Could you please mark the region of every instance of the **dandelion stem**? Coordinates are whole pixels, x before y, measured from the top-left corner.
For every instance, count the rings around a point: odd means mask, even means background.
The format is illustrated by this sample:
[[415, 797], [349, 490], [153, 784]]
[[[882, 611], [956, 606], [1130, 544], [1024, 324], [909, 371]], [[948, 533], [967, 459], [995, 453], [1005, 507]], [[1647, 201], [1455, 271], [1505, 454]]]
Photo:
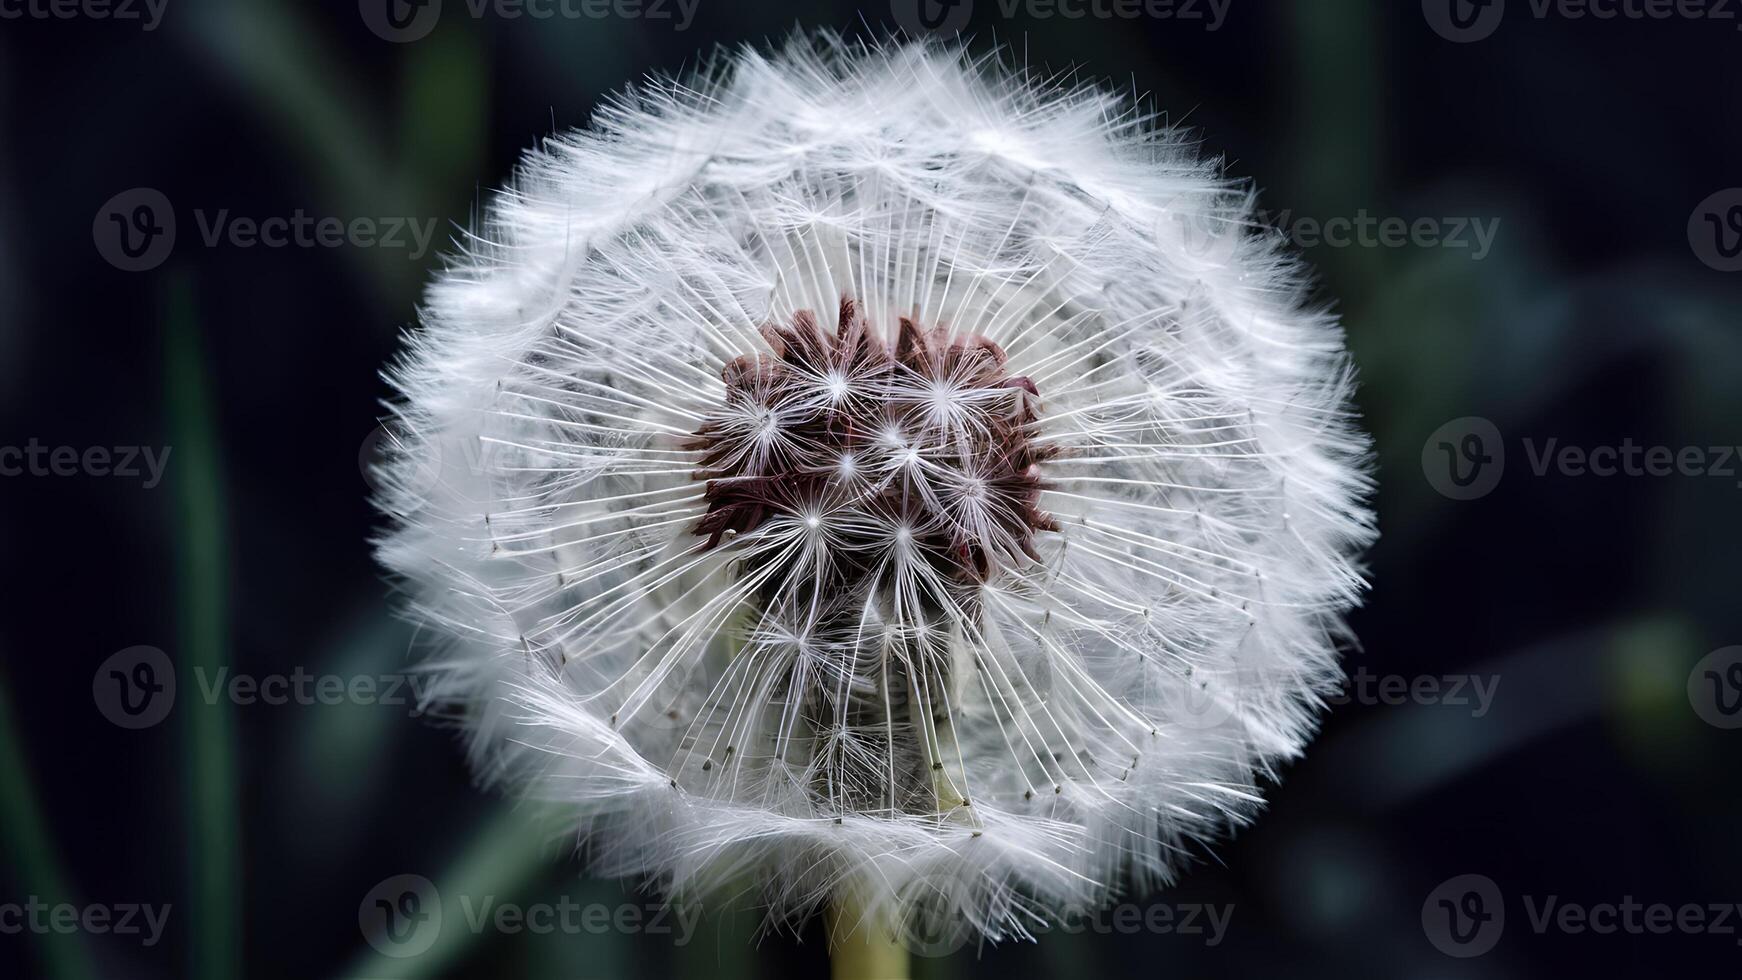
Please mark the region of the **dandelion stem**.
[[854, 890], [838, 892], [830, 908], [827, 925], [830, 937], [831, 974], [834, 980], [909, 980], [911, 973], [908, 951], [897, 942], [894, 924], [887, 921], [886, 916], [867, 908]]

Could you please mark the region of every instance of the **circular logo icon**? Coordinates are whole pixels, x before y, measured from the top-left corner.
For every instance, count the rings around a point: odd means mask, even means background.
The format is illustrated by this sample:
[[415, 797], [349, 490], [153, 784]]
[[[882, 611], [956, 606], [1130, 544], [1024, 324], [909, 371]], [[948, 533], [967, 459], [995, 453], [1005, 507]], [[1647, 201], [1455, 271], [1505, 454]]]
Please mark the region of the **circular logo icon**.
[[1245, 226], [1240, 222], [1247, 220], [1255, 222], [1259, 228], [1267, 225], [1266, 216], [1261, 213], [1245, 219], [1217, 213], [1206, 215], [1194, 215], [1170, 207], [1159, 222], [1156, 229], [1158, 236], [1165, 242], [1176, 242], [1183, 253], [1195, 259], [1229, 260], [1240, 244]]
[[1453, 500], [1473, 500], [1491, 493], [1501, 480], [1505, 465], [1504, 443], [1498, 428], [1486, 418], [1472, 416], [1456, 419], [1441, 426], [1425, 441], [1421, 456], [1422, 469], [1427, 480], [1439, 493]]
[[1422, 0], [1422, 8], [1426, 21], [1438, 36], [1455, 43], [1470, 43], [1487, 39], [1499, 28], [1505, 12], [1505, 0]]
[[1167, 722], [1192, 730], [1211, 730], [1221, 727], [1235, 716], [1235, 707], [1230, 694], [1222, 690], [1221, 685], [1205, 681], [1201, 676], [1185, 678], [1178, 682], [1169, 684], [1163, 690], [1164, 717]]
[[956, 35], [967, 27], [973, 8], [973, 0], [891, 0], [891, 10], [896, 21], [907, 34], [915, 38], [930, 35]]
[[423, 39], [433, 30], [441, 15], [441, 0], [359, 0], [359, 9], [362, 19], [371, 32], [384, 40], [394, 43], [409, 43]]
[[119, 727], [136, 730], [152, 727], [164, 720], [173, 708], [176, 692], [176, 678], [173, 664], [162, 650], [149, 646], [135, 646], [120, 651], [110, 656], [99, 665], [92, 679], [93, 700], [100, 714]]
[[[947, 957], [965, 947], [973, 936], [974, 928], [957, 900], [965, 879], [959, 875], [949, 875], [942, 872], [929, 872], [900, 887], [897, 908], [908, 910], [898, 938], [901, 946], [914, 955], [929, 958]], [[856, 935], [847, 941], [858, 941], [863, 935]]]
[[1732, 646], [1717, 650], [1703, 658], [1693, 669], [1688, 680], [1688, 697], [1695, 712], [1702, 720], [1715, 727], [1728, 730], [1742, 728], [1742, 646]]
[[365, 438], [358, 450], [358, 463], [363, 479], [372, 492], [385, 499], [390, 498], [404, 510], [415, 510], [438, 484], [442, 470], [442, 451], [438, 440], [424, 440], [419, 445], [417, 459], [407, 459], [403, 425], [395, 419], [377, 425]]
[[1504, 930], [1504, 902], [1498, 886], [1488, 877], [1477, 874], [1466, 874], [1448, 880], [1433, 890], [1423, 904], [1421, 916], [1424, 931], [1430, 943], [1445, 955], [1460, 959], [1480, 956], [1495, 948]]
[[109, 199], [97, 212], [92, 225], [93, 239], [98, 253], [115, 268], [130, 272], [148, 271], [161, 265], [173, 250], [176, 234], [175, 214], [169, 200], [162, 192], [152, 188], [135, 188], [120, 193]]
[[1688, 230], [1689, 241], [1696, 256], [1709, 267], [1720, 272], [1742, 272], [1742, 188], [1731, 188], [1712, 194], [1697, 207], [1689, 219]]
[[402, 874], [383, 880], [366, 894], [358, 909], [359, 927], [366, 941], [382, 955], [397, 958], [413, 957], [426, 952], [439, 938], [442, 928], [442, 906], [439, 893], [432, 882], [420, 875]]

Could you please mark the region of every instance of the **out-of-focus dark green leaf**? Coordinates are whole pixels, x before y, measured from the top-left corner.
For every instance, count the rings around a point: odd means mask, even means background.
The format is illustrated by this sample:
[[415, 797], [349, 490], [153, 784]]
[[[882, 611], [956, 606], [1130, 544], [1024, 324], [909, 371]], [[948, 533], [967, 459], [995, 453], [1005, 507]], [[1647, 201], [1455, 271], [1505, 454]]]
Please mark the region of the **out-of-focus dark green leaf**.
[[[205, 365], [190, 278], [172, 277], [168, 305], [168, 350], [165, 385], [170, 432], [176, 452], [177, 589], [179, 605], [179, 650], [185, 690], [195, 691], [193, 670], [215, 678], [228, 662], [228, 560], [225, 536], [226, 506], [211, 387]], [[240, 822], [236, 783], [236, 730], [228, 701], [186, 698], [181, 713], [185, 743], [189, 862], [193, 976], [213, 980], [241, 975], [240, 911], [244, 904], [239, 872]]]

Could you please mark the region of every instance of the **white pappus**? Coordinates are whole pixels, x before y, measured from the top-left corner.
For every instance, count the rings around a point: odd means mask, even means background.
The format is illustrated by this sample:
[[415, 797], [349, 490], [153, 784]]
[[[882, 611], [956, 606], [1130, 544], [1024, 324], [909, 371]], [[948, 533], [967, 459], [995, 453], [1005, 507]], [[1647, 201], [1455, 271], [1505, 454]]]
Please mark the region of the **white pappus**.
[[734, 51], [687, 81], [652, 80], [610, 101], [589, 129], [546, 140], [431, 286], [406, 355], [391, 369], [398, 448], [383, 466], [379, 504], [393, 522], [377, 543], [416, 620], [433, 628], [437, 698], [462, 719], [477, 772], [565, 806], [598, 873], [649, 876], [674, 895], [705, 895], [754, 881], [774, 923], [796, 924], [834, 897], [905, 928], [961, 919], [986, 938], [1027, 937], [1062, 910], [1171, 882], [1196, 849], [1251, 818], [1277, 763], [1299, 754], [1338, 680], [1344, 615], [1364, 590], [1358, 558], [1372, 538], [1366, 442], [1350, 407], [1353, 376], [1334, 317], [1305, 305], [1303, 276], [1277, 237], [1255, 228], [1252, 193], [1129, 99], [930, 44], [856, 45], [831, 36], [797, 38], [776, 54]]

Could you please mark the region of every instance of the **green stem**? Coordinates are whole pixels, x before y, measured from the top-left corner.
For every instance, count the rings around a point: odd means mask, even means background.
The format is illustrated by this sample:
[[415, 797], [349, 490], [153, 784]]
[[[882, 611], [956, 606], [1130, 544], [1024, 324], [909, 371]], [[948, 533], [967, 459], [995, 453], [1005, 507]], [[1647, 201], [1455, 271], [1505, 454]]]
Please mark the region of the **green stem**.
[[[28, 763], [11, 710], [11, 699], [4, 676], [0, 674], [0, 858], [14, 873], [13, 884], [24, 892], [55, 905], [76, 901], [55, 849], [29, 773]], [[73, 935], [55, 930], [40, 933], [45, 975], [66, 980], [97, 977], [91, 961], [91, 952]]]
[[[227, 553], [222, 472], [218, 452], [212, 392], [193, 307], [193, 286], [184, 274], [176, 276], [170, 285], [166, 397], [177, 462], [176, 495], [179, 541], [177, 588], [180, 600], [179, 641], [184, 683], [197, 670], [216, 676], [227, 665]], [[190, 875], [190, 918], [195, 942], [190, 975], [214, 980], [242, 976], [239, 932], [242, 891], [239, 867], [241, 825], [236, 784], [235, 729], [227, 704], [204, 705], [189, 697], [183, 716], [187, 769]]]
[[830, 951], [833, 980], [911, 980], [911, 967], [908, 951], [897, 942], [894, 929], [879, 916], [873, 917], [855, 896], [838, 896], [830, 907], [827, 925], [830, 938]]

